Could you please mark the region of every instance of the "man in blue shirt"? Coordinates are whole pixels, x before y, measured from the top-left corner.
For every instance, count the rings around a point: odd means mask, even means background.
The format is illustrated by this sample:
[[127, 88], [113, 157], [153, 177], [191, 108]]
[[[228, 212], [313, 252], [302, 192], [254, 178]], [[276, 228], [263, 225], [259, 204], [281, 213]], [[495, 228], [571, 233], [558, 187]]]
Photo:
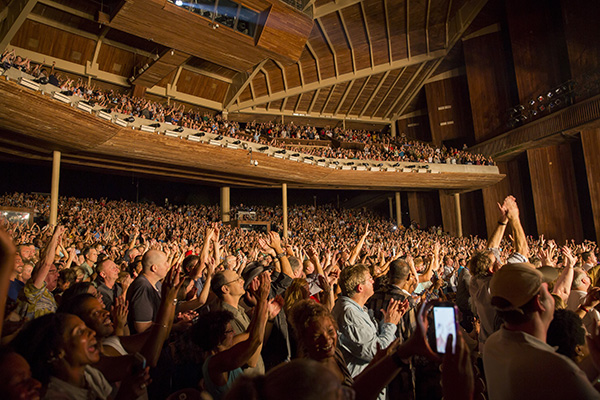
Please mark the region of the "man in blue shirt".
[[[374, 293], [373, 285], [374, 281], [367, 267], [361, 263], [346, 268], [340, 273], [339, 283], [342, 293], [331, 312], [338, 325], [339, 333], [339, 345], [346, 361], [349, 372], [355, 377], [366, 368], [379, 349], [385, 349], [395, 340], [397, 327], [402, 315], [401, 302], [395, 300], [391, 300], [387, 310], [383, 312], [383, 321], [380, 323], [374, 319], [372, 313], [365, 307], [365, 303]], [[385, 398], [385, 391], [381, 392], [379, 398]]]

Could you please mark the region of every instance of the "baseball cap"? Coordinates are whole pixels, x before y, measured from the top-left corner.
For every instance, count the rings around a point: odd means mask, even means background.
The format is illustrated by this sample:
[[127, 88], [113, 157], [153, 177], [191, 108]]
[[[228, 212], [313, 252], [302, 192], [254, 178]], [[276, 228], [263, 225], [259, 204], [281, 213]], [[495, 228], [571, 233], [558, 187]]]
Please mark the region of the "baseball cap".
[[[492, 303], [498, 310], [505, 311], [516, 310], [524, 305], [537, 295], [543, 282], [543, 274], [535, 268], [535, 266], [529, 263], [516, 263], [514, 264], [507, 264], [495, 272], [490, 282], [490, 293], [492, 297]], [[495, 298], [500, 298], [511, 305], [505, 307], [499, 307], [498, 304], [503, 302], [495, 301]]]

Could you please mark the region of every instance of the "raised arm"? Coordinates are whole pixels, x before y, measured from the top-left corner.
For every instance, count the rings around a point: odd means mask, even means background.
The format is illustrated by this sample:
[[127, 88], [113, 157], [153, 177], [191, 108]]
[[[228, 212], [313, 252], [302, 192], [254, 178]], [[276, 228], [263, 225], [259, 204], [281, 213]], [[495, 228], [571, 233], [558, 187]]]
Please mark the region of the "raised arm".
[[15, 248], [11, 238], [4, 229], [0, 228], [0, 331], [1, 333], [4, 320], [5, 308], [8, 295], [11, 274], [14, 269], [16, 249]]
[[566, 304], [571, 291], [571, 288], [574, 276], [574, 267], [577, 262], [577, 258], [573, 256], [571, 251], [568, 246], [563, 246], [562, 251], [566, 258], [566, 262], [562, 272], [558, 278], [555, 285], [552, 293], [558, 295]]
[[506, 208], [507, 214], [508, 219], [511, 225], [513, 237], [514, 245], [515, 252], [516, 252], [527, 258], [529, 257], [529, 250], [524, 231], [520, 221], [519, 210], [515, 198], [512, 196], [508, 196], [504, 202], [504, 207]]
[[365, 229], [365, 232], [355, 247], [352, 251], [348, 261], [349, 264], [352, 265], [355, 263], [357, 258], [361, 251], [367, 236], [368, 236], [370, 232], [368, 228], [369, 228], [369, 224], [367, 222], [367, 225]]
[[281, 272], [293, 279], [294, 275], [286, 253], [282, 247], [281, 243], [281, 239], [278, 233], [274, 231], [269, 232], [269, 237], [270, 241], [269, 246], [275, 251], [276, 255], [280, 262], [281, 268]]
[[508, 220], [507, 211], [504, 206], [497, 202], [499, 214], [498, 217], [498, 222], [496, 228], [488, 240], [487, 247], [490, 248], [499, 248], [501, 242], [505, 232], [506, 226], [508, 224]]
[[56, 227], [52, 237], [43, 251], [43, 256], [36, 266], [32, 274], [33, 285], [38, 289], [42, 289], [46, 277], [53, 263], [57, 247], [61, 237], [65, 230], [64, 226], [59, 226]]

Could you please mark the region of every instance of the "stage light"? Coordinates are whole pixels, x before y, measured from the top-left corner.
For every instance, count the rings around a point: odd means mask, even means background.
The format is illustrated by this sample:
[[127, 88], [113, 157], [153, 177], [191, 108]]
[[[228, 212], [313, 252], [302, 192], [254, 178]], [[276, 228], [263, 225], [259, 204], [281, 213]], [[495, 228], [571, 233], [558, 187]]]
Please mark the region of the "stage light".
[[181, 0], [176, 0], [175, 3], [175, 5], [179, 6], [183, 6], [183, 1]]

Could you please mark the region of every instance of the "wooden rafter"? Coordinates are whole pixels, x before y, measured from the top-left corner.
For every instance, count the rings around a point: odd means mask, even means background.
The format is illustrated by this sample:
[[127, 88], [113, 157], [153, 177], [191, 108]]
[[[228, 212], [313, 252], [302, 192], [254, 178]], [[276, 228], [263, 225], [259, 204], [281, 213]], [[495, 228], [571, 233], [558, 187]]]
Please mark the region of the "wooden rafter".
[[316, 19], [317, 24], [319, 28], [322, 33], [325, 40], [332, 55], [334, 63], [335, 75], [337, 78], [339, 75], [339, 69], [337, 61], [337, 55], [329, 37], [320, 19]]
[[388, 7], [388, 3], [387, 5], [388, 0], [383, 0], [385, 19], [386, 34], [388, 45], [389, 64], [390, 63], [391, 65], [393, 61], [392, 44], [392, 40], [390, 31], [389, 12]]
[[356, 73], [350, 72], [341, 75], [337, 77], [326, 78], [319, 82], [304, 84], [303, 79], [301, 74], [302, 86], [291, 88], [286, 91], [277, 92], [270, 96], [265, 96], [253, 101], [246, 101], [230, 109], [230, 111], [240, 111], [241, 109], [291, 96], [301, 93], [311, 92], [320, 87], [324, 87], [366, 77], [412, 65], [417, 65], [424, 62], [433, 60], [444, 57], [447, 53], [446, 49], [442, 49], [431, 52], [429, 55], [424, 54], [415, 56], [410, 59], [397, 60], [390, 64], [387, 63], [378, 65], [373, 68], [367, 68], [356, 71]]
[[336, 87], [336, 85], [333, 85], [325, 101], [320, 113], [323, 114], [334, 92]]
[[286, 104], [287, 104], [287, 100], [290, 98], [287, 97], [283, 99], [282, 102], [280, 109], [281, 112], [284, 112]]
[[280, 70], [281, 71], [282, 79], [284, 87], [284, 91], [287, 91], [288, 87], [287, 78], [286, 76], [284, 67], [279, 61], [273, 60], [276, 65]]
[[264, 68], [261, 68], [261, 71], [264, 76], [266, 84], [268, 96], [269, 95], [270, 97], [271, 93], [271, 87], [268, 74], [267, 71], [266, 72]]
[[345, 100], [353, 85], [355, 81], [351, 81], [346, 88], [338, 104], [334, 113], [334, 115], [337, 115], [338, 114], [341, 107]]
[[320, 93], [320, 90], [322, 89], [317, 89], [315, 92], [315, 93], [307, 110], [307, 113], [311, 113], [315, 103]]
[[314, 18], [320, 18], [331, 13], [338, 12], [343, 9], [358, 3], [362, 2], [364, 0], [336, 0], [319, 7], [316, 7], [313, 14]]
[[384, 118], [388, 118], [390, 114], [391, 114], [398, 104], [404, 97], [411, 85], [417, 77], [418, 77], [425, 65], [425, 63], [422, 63], [419, 67], [418, 69], [404, 87], [404, 88], [400, 94], [393, 103], [384, 116]]
[[430, 10], [431, 4], [431, 0], [427, 0], [426, 9], [425, 25], [426, 45], [426, 49], [428, 55], [430, 51], [429, 28]]
[[348, 47], [351, 53], [353, 71], [355, 74], [357, 70], [356, 67], [356, 59], [354, 49], [352, 43], [342, 12], [338, 10], [338, 16], [345, 35]]
[[405, 6], [405, 13], [406, 33], [406, 40], [407, 54], [407, 58], [410, 59], [411, 58], [410, 39], [410, 31], [409, 4], [410, 0], [404, 0], [406, 1]]
[[255, 99], [254, 92], [251, 83], [254, 78], [263, 67], [268, 60], [264, 60], [254, 68], [251, 73], [243, 72], [237, 74], [234, 78], [234, 82], [231, 84], [224, 102], [224, 109], [227, 110], [236, 102], [241, 94], [246, 88], [249, 84], [251, 88], [252, 98]]
[[315, 61], [316, 68], [317, 70], [317, 78], [318, 82], [321, 82], [321, 71], [320, 66], [319, 59], [316, 53], [312, 47], [309, 41], [306, 42], [306, 47], [311, 55]]
[[376, 108], [373, 113], [373, 116], [375, 116], [381, 107], [387, 99], [387, 98], [390, 94], [406, 70], [406, 67], [404, 67], [397, 76], [386, 92]]
[[365, 31], [368, 43], [369, 49], [370, 59], [370, 63], [371, 67], [374, 67], [374, 61], [373, 46], [367, 20], [366, 13], [364, 8], [364, 4], [362, 1], [360, 4], [361, 13], [364, 24]]
[[381, 79], [371, 95], [358, 115], [361, 117], [363, 116], [365, 112], [368, 108], [375, 97], [388, 77], [391, 71], [387, 71]]
[[351, 110], [353, 109], [366, 87], [368, 83], [373, 76], [369, 76], [371, 77], [367, 77], [356, 95], [347, 112], [346, 111], [346, 116], [350, 115]]
[[303, 94], [300, 94], [297, 99], [296, 104], [294, 108], [294, 113], [297, 113], [298, 111], [299, 106], [301, 101], [302, 95]]

